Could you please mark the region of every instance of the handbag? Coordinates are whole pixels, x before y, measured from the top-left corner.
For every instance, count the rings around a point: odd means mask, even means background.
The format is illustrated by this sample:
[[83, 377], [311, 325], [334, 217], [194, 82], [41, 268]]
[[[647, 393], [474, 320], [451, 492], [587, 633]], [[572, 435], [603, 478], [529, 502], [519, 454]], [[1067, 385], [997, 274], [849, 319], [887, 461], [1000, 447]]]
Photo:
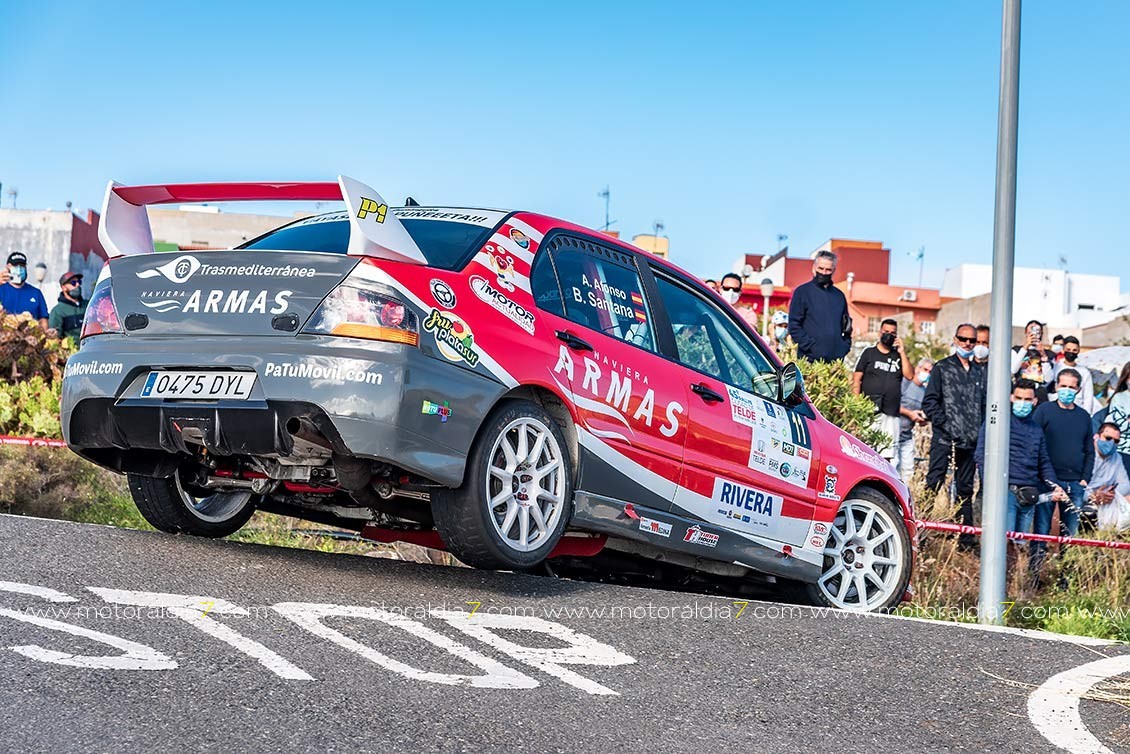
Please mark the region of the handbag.
[[1107, 504], [1097, 506], [1097, 517], [1096, 524], [1098, 529], [1110, 529], [1121, 530], [1130, 528], [1130, 503], [1123, 495], [1116, 495], [1114, 500]]

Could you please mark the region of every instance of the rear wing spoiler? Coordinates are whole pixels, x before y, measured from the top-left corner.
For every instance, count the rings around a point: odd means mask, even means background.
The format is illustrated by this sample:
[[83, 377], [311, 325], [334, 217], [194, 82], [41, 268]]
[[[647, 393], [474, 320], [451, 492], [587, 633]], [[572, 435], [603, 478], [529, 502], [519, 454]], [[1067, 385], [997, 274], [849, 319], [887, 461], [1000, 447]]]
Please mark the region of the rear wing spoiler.
[[[125, 186], [112, 181], [107, 186], [98, 233], [101, 242], [109, 257], [154, 253], [153, 236], [146, 207], [153, 205], [214, 202], [253, 201], [345, 201], [351, 227], [347, 253], [404, 262], [427, 264], [423, 253], [382, 197], [371, 187], [345, 176], [339, 176], [337, 182], [241, 183], [216, 183]], [[280, 217], [280, 226], [286, 223]]]

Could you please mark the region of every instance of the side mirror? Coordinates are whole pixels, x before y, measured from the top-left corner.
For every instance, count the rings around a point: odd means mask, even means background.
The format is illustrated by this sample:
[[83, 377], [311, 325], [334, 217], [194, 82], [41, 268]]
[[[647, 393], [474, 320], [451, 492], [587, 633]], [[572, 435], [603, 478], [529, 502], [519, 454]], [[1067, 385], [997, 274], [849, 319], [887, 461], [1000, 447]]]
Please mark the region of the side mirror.
[[787, 404], [795, 397], [798, 401], [803, 395], [803, 378], [798, 367], [795, 363], [791, 362], [780, 369], [778, 384], [780, 388], [779, 402], [783, 404]]

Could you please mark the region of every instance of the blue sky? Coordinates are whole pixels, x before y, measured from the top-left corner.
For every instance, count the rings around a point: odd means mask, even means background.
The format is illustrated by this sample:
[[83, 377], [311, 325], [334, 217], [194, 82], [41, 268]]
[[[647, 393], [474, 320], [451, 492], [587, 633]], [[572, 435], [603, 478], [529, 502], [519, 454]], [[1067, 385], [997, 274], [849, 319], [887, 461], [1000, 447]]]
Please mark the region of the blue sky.
[[[793, 253], [808, 253], [830, 236], [881, 239], [892, 249], [894, 283], [917, 283], [916, 249], [926, 246], [925, 284], [939, 284], [946, 266], [991, 258], [1000, 21], [999, 2], [621, 3], [182, 3], [60, 3], [11, 0], [0, 4], [0, 182], [19, 188], [20, 207], [99, 206], [107, 178], [129, 183], [246, 179], [323, 180], [345, 171], [397, 200], [410, 193], [423, 202], [535, 209], [595, 227], [604, 221], [599, 189], [611, 186], [614, 226], [630, 237], [663, 220], [676, 262], [701, 275], [718, 275], [741, 254], [775, 249], [777, 233], [786, 233]], [[1055, 266], [1061, 254], [1072, 271], [1103, 273], [1126, 267], [1130, 211], [1130, 54], [1130, 3], [1066, 3], [1043, 0], [1024, 5], [1017, 264]]]

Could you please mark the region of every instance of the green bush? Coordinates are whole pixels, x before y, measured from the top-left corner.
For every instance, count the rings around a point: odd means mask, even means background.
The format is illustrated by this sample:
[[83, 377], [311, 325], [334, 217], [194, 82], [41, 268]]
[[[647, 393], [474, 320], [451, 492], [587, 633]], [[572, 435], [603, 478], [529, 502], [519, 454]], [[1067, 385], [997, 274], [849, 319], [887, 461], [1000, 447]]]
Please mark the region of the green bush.
[[128, 497], [123, 478], [89, 463], [66, 448], [11, 446], [0, 446], [0, 512], [51, 518], [76, 519], [80, 510], [91, 507], [111, 506]]
[[14, 383], [0, 383], [0, 434], [50, 438], [57, 438], [61, 436], [61, 428], [59, 415], [60, 385], [57, 381], [53, 386], [41, 376], [37, 375], [29, 379]]
[[70, 339], [61, 340], [53, 336], [27, 313], [15, 315], [0, 311], [0, 379], [15, 382], [39, 376], [51, 383], [56, 383], [61, 380], [66, 359], [76, 350]]

